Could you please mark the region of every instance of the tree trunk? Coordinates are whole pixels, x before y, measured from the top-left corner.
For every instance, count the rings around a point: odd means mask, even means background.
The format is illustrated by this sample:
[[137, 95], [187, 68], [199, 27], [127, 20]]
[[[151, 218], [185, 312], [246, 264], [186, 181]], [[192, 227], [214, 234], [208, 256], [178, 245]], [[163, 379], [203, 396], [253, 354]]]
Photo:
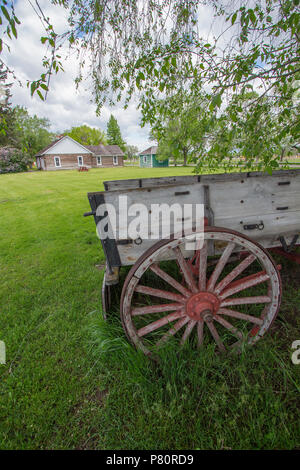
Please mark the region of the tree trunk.
[[187, 150], [185, 149], [184, 148], [183, 153], [184, 161], [183, 166], [187, 166]]

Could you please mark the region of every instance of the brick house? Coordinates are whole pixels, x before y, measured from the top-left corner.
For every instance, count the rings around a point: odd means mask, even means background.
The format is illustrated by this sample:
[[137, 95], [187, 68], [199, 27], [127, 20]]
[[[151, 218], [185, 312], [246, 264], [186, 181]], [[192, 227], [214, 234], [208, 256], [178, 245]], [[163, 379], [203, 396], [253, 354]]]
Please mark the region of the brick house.
[[118, 145], [107, 145], [89, 146], [83, 145], [77, 142], [69, 136], [62, 136], [40, 151], [35, 155], [36, 159], [37, 168], [44, 170], [54, 170], [77, 169], [82, 166], [90, 168], [112, 167], [125, 165], [123, 160], [124, 154]]

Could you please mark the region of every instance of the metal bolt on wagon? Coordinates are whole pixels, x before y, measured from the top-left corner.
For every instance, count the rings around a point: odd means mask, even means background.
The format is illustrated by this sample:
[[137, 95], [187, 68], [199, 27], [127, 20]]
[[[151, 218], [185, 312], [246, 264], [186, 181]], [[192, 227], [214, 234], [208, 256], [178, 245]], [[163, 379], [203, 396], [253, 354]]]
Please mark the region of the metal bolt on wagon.
[[[120, 306], [121, 320], [128, 339], [146, 354], [150, 355], [171, 339], [181, 345], [188, 341], [196, 347], [204, 347], [213, 341], [218, 349], [222, 351], [240, 346], [243, 342], [252, 344], [259, 340], [270, 327], [279, 310], [281, 298], [280, 266], [272, 259], [271, 252], [279, 253], [300, 264], [300, 256], [296, 251], [299, 244], [300, 224], [300, 170], [279, 170], [270, 175], [260, 172], [152, 178], [108, 181], [103, 184], [106, 191], [87, 193], [92, 211], [84, 215], [93, 215], [97, 227], [107, 214], [98, 215], [97, 208], [103, 204], [114, 207], [118, 216], [118, 201], [121, 196], [126, 196], [131, 204], [144, 204], [149, 214], [153, 204], [202, 204], [204, 208], [204, 226], [201, 248], [187, 249], [187, 243], [191, 238], [191, 234], [182, 232], [179, 237], [174, 234], [167, 238], [152, 240], [150, 232], [148, 237], [124, 238], [113, 237], [101, 239], [106, 259], [106, 267], [102, 290], [102, 307], [105, 318], [111, 309], [111, 288], [119, 282], [120, 267], [132, 266], [123, 285]], [[192, 220], [192, 226], [197, 227], [197, 220]], [[107, 226], [112, 222], [107, 217]]]

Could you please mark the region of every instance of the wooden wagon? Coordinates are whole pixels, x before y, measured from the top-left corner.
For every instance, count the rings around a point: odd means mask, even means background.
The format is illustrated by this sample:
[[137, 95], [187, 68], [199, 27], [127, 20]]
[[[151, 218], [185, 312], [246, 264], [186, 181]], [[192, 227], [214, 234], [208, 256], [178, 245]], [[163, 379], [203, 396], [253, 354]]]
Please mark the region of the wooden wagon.
[[[84, 215], [93, 215], [97, 226], [106, 214], [98, 215], [97, 207], [110, 204], [118, 210], [119, 196], [126, 196], [131, 204], [143, 203], [151, 213], [152, 204], [204, 204], [204, 239], [200, 249], [186, 250], [186, 243], [191, 235], [187, 233], [158, 240], [140, 236], [135, 239], [108, 238], [101, 241], [107, 261], [102, 290], [102, 305], [105, 319], [111, 308], [110, 302], [112, 285], [119, 283], [120, 267], [132, 265], [123, 285], [120, 306], [122, 324], [129, 340], [146, 354], [150, 354], [171, 339], [181, 345], [188, 341], [199, 347], [214, 341], [221, 351], [244, 343], [253, 344], [266, 333], [277, 315], [280, 306], [281, 294], [280, 266], [275, 264], [270, 252], [280, 253], [300, 263], [300, 256], [295, 252], [300, 235], [300, 170], [282, 170], [273, 172], [271, 176], [260, 172], [137, 179], [104, 182], [105, 191], [88, 193], [88, 197], [92, 211]], [[197, 227], [197, 220], [193, 220], [193, 226]]]

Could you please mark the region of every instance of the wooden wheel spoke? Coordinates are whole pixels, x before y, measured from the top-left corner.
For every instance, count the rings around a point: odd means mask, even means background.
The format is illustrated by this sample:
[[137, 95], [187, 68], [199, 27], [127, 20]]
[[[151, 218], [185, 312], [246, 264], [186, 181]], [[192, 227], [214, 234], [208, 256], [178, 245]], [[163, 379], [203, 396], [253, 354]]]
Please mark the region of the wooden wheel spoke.
[[141, 285], [139, 285], [135, 287], [135, 292], [142, 293], [148, 295], [175, 301], [178, 302], [184, 302], [185, 298], [181, 295], [167, 291], [153, 288]]
[[[155, 355], [157, 348], [175, 335], [176, 343], [182, 345], [192, 337], [199, 349], [206, 341], [214, 344], [216, 352], [231, 349], [231, 343], [240, 344], [244, 340], [249, 344], [254, 344], [267, 332], [279, 309], [281, 297], [281, 281], [277, 268], [268, 252], [257, 242], [228, 229], [215, 227], [206, 227], [204, 243], [191, 250], [186, 250], [184, 244], [188, 237], [182, 235], [180, 240], [163, 240], [146, 250], [129, 272], [123, 287], [120, 306], [122, 323], [129, 340], [147, 355]], [[210, 243], [215, 244], [216, 252], [214, 258], [208, 258]], [[147, 282], [154, 279], [153, 287]], [[178, 277], [178, 272], [177, 265], [181, 269]], [[175, 268], [172, 272], [171, 262]]]
[[224, 299], [232, 295], [250, 287], [257, 285], [266, 281], [270, 279], [269, 275], [264, 271], [260, 272], [252, 275], [250, 275], [244, 278], [234, 282], [230, 284], [228, 288], [224, 290], [220, 296], [221, 299]]
[[186, 340], [187, 340], [191, 333], [194, 327], [197, 322], [193, 320], [191, 320], [187, 325], [187, 326], [181, 340], [180, 344], [183, 345]]
[[270, 303], [272, 299], [268, 296], [252, 296], [254, 297], [234, 298], [226, 299], [221, 302], [221, 307], [232, 305], [254, 304], [265, 303]]
[[137, 331], [138, 336], [141, 337], [151, 332], [156, 330], [161, 327], [177, 319], [182, 317], [183, 313], [181, 312], [177, 312], [168, 315], [153, 322], [141, 328]]
[[203, 321], [199, 321], [197, 325], [197, 335], [198, 339], [197, 343], [198, 347], [202, 346], [203, 342], [203, 337], [204, 323]]
[[163, 304], [147, 306], [134, 308], [131, 311], [131, 315], [134, 316], [143, 315], [147, 314], [163, 312], [179, 310], [183, 309], [183, 305], [178, 303], [174, 303], [170, 304]]
[[187, 297], [191, 295], [191, 292], [182, 285], [171, 276], [160, 268], [157, 264], [152, 264], [154, 265], [150, 266], [150, 270], [156, 274], [158, 276], [165, 281], [170, 285]]
[[207, 261], [207, 256], [208, 246], [207, 241], [204, 241], [204, 243], [202, 247], [199, 251], [199, 279], [198, 286], [200, 291], [204, 291], [206, 288], [206, 281]]
[[252, 254], [246, 258], [237, 266], [219, 283], [218, 284], [215, 289], [215, 293], [219, 294], [225, 287], [229, 284], [239, 275], [257, 258]]
[[193, 293], [194, 293], [198, 292], [198, 290], [192, 273], [190, 268], [187, 263], [179, 247], [177, 247], [173, 250], [177, 258], [180, 267], [182, 271], [187, 285]]
[[213, 291], [216, 283], [229, 258], [235, 246], [235, 243], [231, 242], [226, 246], [226, 247], [221, 256], [208, 282], [207, 286], [207, 290], [209, 291]]
[[197, 264], [197, 260], [199, 255], [199, 250], [196, 250], [193, 256], [190, 260], [191, 265], [192, 264], [196, 264], [195, 265]]
[[224, 308], [220, 308], [218, 312], [218, 315], [226, 315], [235, 318], [250, 322], [258, 325], [262, 325], [263, 324], [263, 320], [260, 318], [255, 317], [250, 315]]
[[225, 351], [226, 350], [224, 345], [213, 323], [214, 322], [206, 322], [207, 325], [216, 343], [221, 351]]
[[241, 339], [243, 339], [243, 336], [241, 332], [225, 319], [217, 315], [214, 317], [216, 321], [224, 327], [231, 332], [236, 336]]
[[172, 328], [170, 328], [166, 334], [156, 343], [156, 347], [159, 347], [170, 338], [170, 337], [175, 335], [177, 331], [183, 327], [189, 320], [188, 316], [183, 318], [179, 319]]

